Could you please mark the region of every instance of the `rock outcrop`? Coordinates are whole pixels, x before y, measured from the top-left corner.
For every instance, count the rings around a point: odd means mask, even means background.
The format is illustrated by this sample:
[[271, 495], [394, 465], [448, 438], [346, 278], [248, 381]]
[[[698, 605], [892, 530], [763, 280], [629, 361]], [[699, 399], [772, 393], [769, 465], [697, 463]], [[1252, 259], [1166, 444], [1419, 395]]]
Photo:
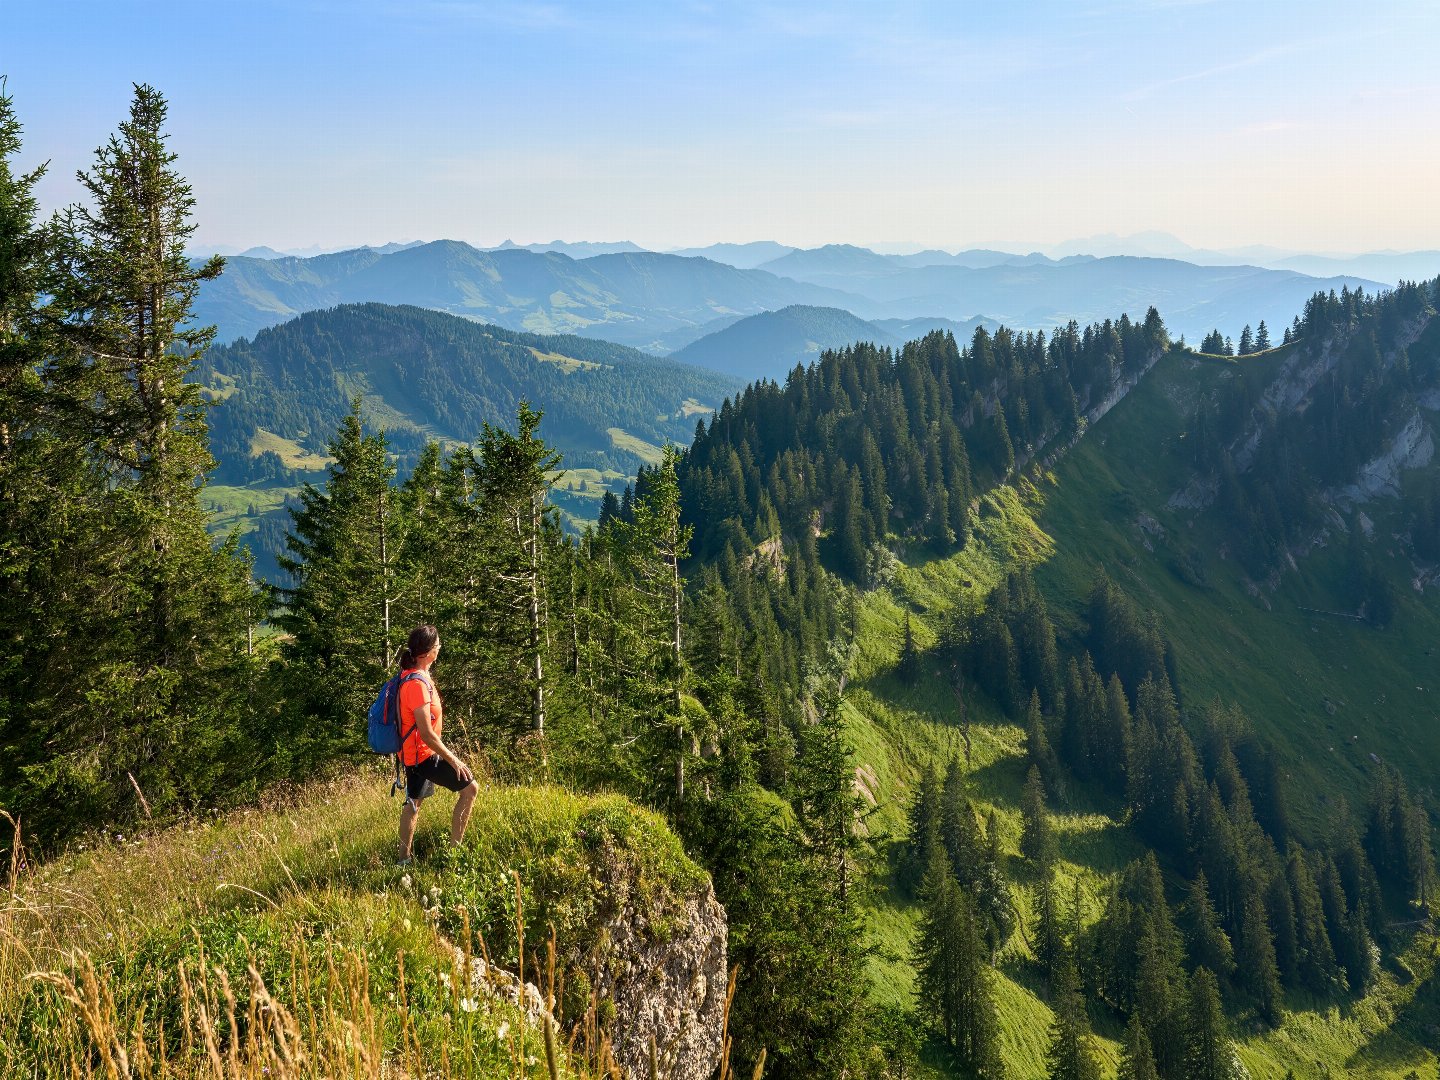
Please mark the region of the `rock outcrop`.
[[657, 1052], [659, 1075], [670, 1080], [708, 1080], [719, 1066], [727, 984], [727, 921], [708, 880], [704, 886], [664, 912], [646, 912], [643, 905], [627, 902], [606, 922], [601, 939], [606, 958], [594, 975], [594, 989], [615, 1008], [611, 1036], [615, 1057], [630, 1080], [649, 1078], [652, 1039]]

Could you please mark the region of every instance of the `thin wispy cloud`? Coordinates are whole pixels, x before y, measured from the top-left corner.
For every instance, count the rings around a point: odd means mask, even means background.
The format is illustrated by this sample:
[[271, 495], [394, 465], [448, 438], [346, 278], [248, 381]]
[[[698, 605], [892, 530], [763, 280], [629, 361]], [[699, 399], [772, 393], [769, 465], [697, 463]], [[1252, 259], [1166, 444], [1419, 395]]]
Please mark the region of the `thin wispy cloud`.
[[1172, 87], [1210, 79], [1266, 64], [1302, 51], [1312, 43], [1296, 42], [1262, 49], [1235, 60], [1147, 84], [1122, 95], [1122, 100], [1132, 102], [1144, 100]]

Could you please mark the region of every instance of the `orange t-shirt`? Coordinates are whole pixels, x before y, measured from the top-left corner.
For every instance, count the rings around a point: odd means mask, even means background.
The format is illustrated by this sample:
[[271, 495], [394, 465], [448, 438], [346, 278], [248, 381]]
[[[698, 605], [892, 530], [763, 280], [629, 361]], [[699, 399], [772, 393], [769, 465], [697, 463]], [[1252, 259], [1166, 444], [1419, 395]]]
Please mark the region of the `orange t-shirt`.
[[418, 677], [402, 683], [399, 696], [400, 726], [401, 733], [408, 733], [402, 746], [401, 757], [405, 765], [417, 765], [434, 755], [434, 751], [422, 740], [415, 718], [415, 710], [428, 703], [430, 707], [430, 719], [432, 730], [440, 738], [443, 727], [443, 709], [440, 697], [428, 673], [414, 668], [402, 672], [402, 677], [414, 671], [418, 672]]

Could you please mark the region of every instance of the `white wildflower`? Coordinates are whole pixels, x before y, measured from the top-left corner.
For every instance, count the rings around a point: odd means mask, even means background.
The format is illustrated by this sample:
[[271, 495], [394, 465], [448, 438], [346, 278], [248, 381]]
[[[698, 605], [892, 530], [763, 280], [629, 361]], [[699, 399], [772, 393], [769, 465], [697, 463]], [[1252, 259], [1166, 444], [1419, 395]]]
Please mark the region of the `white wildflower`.
[[408, 889], [412, 886], [412, 879], [408, 873], [401, 877], [401, 884], [403, 888]]
[[508, 1036], [510, 1027], [508, 1021], [502, 1021], [502, 1022], [497, 1030], [497, 1040], [503, 1040]]
[[474, 1013], [479, 1007], [478, 1003], [474, 998], [466, 997], [461, 1000], [460, 1006], [463, 1011], [469, 1013]]
[[439, 979], [446, 989], [452, 989], [452, 982], [450, 973], [443, 971], [439, 973]]

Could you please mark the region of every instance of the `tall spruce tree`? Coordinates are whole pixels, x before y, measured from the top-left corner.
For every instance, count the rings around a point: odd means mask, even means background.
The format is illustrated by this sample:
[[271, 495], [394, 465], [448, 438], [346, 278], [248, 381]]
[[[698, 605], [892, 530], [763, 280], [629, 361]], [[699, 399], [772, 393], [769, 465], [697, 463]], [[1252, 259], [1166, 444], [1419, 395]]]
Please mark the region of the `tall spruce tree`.
[[1052, 1004], [1054, 1015], [1046, 1061], [1050, 1080], [1100, 1080], [1100, 1066], [1094, 1050], [1078, 973], [1072, 954], [1067, 949], [1060, 962]]
[[[26, 393], [27, 444], [14, 459], [36, 467], [26, 483], [46, 485], [45, 534], [23, 578], [27, 611], [47, 607], [66, 640], [26, 658], [43, 675], [19, 689], [31, 721], [27, 739], [48, 761], [31, 773], [28, 795], [55, 804], [47, 826], [60, 832], [78, 822], [115, 821], [219, 796], [253, 769], [250, 631], [259, 610], [248, 567], [235, 538], [216, 548], [199, 498], [211, 460], [201, 390], [185, 378], [215, 330], [192, 326], [191, 310], [199, 285], [222, 271], [218, 258], [194, 267], [185, 253], [194, 201], [166, 143], [164, 98], [148, 86], [136, 86], [129, 118], [77, 178], [88, 202], [70, 207], [52, 222], [48, 270], [39, 282], [48, 299], [40, 338], [26, 332], [34, 362], [5, 363], [5, 397]], [[5, 299], [8, 347], [34, 307], [26, 291], [39, 237], [16, 224], [27, 214], [28, 179], [10, 177], [5, 195], [12, 295]], [[6, 418], [12, 449], [21, 432]]]
[[1126, 1030], [1117, 1080], [1159, 1080], [1155, 1062], [1149, 1038], [1137, 1015], [1132, 1015]]
[[332, 461], [323, 489], [308, 484], [301, 492], [299, 507], [291, 510], [292, 526], [280, 564], [295, 584], [280, 591], [285, 605], [274, 620], [290, 636], [282, 649], [292, 677], [286, 697], [295, 723], [289, 725], [291, 736], [279, 751], [295, 758], [298, 766], [359, 747], [353, 734], [353, 717], [362, 715], [377, 686], [391, 673], [400, 641], [394, 628], [387, 637], [387, 616], [396, 597], [398, 557], [404, 543], [398, 533], [395, 492], [390, 487], [395, 474], [383, 432], [365, 432], [356, 400], [328, 448]]
[[1021, 851], [1043, 874], [1056, 856], [1056, 842], [1045, 806], [1045, 789], [1039, 768], [1033, 764], [1028, 773], [1021, 804], [1022, 822]]
[[[527, 692], [529, 700], [529, 729], [538, 734], [544, 734], [546, 711], [544, 663], [548, 610], [543, 598], [546, 513], [545, 501], [561, 458], [537, 433], [542, 416], [523, 400], [519, 404], [514, 433], [486, 423], [481, 436], [479, 450], [485, 509], [494, 524], [491, 554], [500, 597], [510, 602], [497, 604], [509, 625], [524, 627], [516, 680]], [[679, 651], [679, 593], [677, 559], [684, 556], [683, 542], [676, 548], [672, 535], [668, 567], [674, 574], [673, 590], [675, 653]], [[646, 501], [641, 512], [651, 514], [654, 503]], [[667, 482], [673, 483], [673, 461]]]
[[1218, 986], [1214, 974], [1204, 967], [1196, 970], [1190, 982], [1188, 1017], [1188, 1037], [1185, 1058], [1185, 1080], [1233, 1080], [1231, 1069], [1233, 1053], [1226, 1033]]
[[979, 1077], [998, 1078], [1004, 1074], [998, 1046], [998, 1026], [989, 969], [979, 921], [973, 905], [955, 880], [942, 850], [934, 849], [922, 888], [923, 913], [916, 946], [917, 988], [919, 1005], [953, 1047], [962, 1065]]

